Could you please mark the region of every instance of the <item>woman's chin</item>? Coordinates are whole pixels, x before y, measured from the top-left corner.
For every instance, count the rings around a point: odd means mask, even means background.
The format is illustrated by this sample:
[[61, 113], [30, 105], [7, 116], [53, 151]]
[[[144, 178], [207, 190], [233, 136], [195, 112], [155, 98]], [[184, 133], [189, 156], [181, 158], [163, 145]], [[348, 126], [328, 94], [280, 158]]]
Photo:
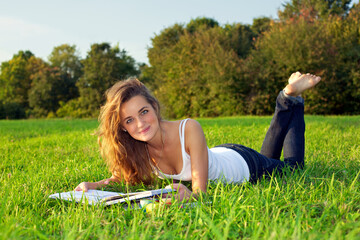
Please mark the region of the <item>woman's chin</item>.
[[150, 140], [154, 137], [149, 134], [141, 134], [141, 135], [134, 139], [145, 142], [151, 141]]

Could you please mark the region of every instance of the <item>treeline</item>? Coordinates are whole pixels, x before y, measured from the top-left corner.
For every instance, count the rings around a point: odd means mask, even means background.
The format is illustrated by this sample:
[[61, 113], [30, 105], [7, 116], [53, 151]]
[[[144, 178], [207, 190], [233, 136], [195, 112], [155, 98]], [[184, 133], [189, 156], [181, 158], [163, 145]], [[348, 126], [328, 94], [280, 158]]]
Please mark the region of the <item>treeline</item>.
[[360, 114], [360, 7], [359, 3], [350, 7], [350, 0], [291, 0], [278, 15], [278, 20], [263, 18], [254, 19], [253, 25], [231, 24], [220, 26], [215, 20], [203, 18], [192, 20], [186, 25], [176, 24], [165, 29], [152, 39], [152, 47], [148, 50], [149, 66], [144, 69], [143, 76], [167, 108], [167, 112], [171, 117], [194, 116], [210, 116], [244, 114], [272, 114], [274, 107], [274, 101], [278, 93], [286, 84], [291, 73], [296, 71], [313, 73], [322, 76], [322, 82], [314, 89], [305, 93], [306, 113], [319, 114]]
[[136, 76], [148, 86], [165, 106], [165, 114], [169, 117], [179, 118], [186, 116], [224, 116], [244, 114], [272, 114], [274, 106], [274, 100], [279, 91], [284, 87], [290, 74], [296, 71], [309, 72], [322, 76], [322, 82], [314, 89], [304, 95], [306, 102], [305, 112], [315, 114], [360, 114], [360, 3], [350, 6], [350, 0], [293, 0], [286, 3], [277, 20], [264, 17], [255, 19], [252, 25], [236, 24], [219, 25], [216, 20], [208, 18], [196, 18], [185, 24], [176, 24], [165, 29], [152, 39], [152, 45], [148, 50], [149, 65], [140, 65], [124, 51], [107, 43], [93, 44], [85, 59], [80, 59], [75, 46], [63, 45], [54, 48], [47, 62], [37, 58], [29, 51], [21, 51], [9, 61], [1, 63], [0, 118], [46, 117], [96, 117], [103, 102], [105, 90], [118, 80]]
[[117, 81], [133, 76], [139, 75], [139, 68], [136, 64], [135, 60], [118, 47], [112, 47], [107, 43], [93, 44], [85, 59], [80, 58], [75, 46], [65, 44], [54, 48], [48, 59], [48, 63], [36, 57], [29, 51], [19, 51], [10, 61], [1, 63], [1, 69], [0, 80], [1, 84], [0, 95], [0, 118], [4, 118], [13, 119], [31, 117], [66, 117], [66, 116], [79, 118], [84, 117], [96, 117], [99, 112], [99, 108], [104, 100], [104, 92]]

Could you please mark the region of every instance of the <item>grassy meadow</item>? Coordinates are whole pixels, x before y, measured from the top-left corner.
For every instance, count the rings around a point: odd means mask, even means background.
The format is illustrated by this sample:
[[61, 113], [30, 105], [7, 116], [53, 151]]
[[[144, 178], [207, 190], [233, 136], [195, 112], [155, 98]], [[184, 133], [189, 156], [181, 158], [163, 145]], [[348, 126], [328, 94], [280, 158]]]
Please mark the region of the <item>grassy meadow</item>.
[[[93, 134], [98, 124], [96, 120], [36, 120], [0, 121], [0, 239], [7, 239], [135, 239], [289, 239], [360, 239], [360, 116], [306, 116], [306, 167], [294, 173], [262, 180], [255, 184], [246, 183], [242, 185], [211, 183], [207, 195], [200, 199], [201, 204], [192, 208], [180, 208], [176, 202], [169, 207], [162, 206], [149, 214], [140, 209], [126, 209], [120, 205], [95, 207], [86, 205], [56, 201], [48, 198], [51, 193], [69, 191], [83, 181], [95, 181], [109, 177], [109, 173], [98, 151], [97, 137]], [[202, 125], [210, 147], [226, 142], [239, 143], [260, 150], [262, 142], [272, 117], [232, 117], [227, 118], [198, 119]], [[126, 191], [126, 186], [120, 185], [111, 190]], [[130, 190], [143, 190], [145, 186], [135, 186]], [[159, 181], [158, 186], [152, 186], [153, 189], [167, 183]]]

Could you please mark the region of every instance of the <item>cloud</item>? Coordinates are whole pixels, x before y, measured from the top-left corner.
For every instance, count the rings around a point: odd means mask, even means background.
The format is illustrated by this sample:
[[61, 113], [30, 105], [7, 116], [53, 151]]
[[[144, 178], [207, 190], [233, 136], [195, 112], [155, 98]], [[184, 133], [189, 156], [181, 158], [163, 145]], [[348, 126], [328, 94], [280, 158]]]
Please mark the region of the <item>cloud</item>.
[[0, 32], [1, 36], [5, 36], [9, 35], [12, 36], [25, 37], [29, 37], [50, 34], [54, 31], [47, 26], [26, 22], [24, 20], [10, 17], [0, 17]]

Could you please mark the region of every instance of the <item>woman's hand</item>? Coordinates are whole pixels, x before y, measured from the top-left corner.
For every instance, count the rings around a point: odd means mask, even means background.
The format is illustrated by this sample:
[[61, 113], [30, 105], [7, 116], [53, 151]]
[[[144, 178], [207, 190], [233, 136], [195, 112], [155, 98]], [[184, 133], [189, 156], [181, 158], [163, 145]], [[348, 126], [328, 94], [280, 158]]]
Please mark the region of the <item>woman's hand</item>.
[[185, 185], [176, 183], [177, 184], [174, 184], [166, 186], [166, 188], [171, 188], [177, 191], [177, 194], [176, 192], [175, 196], [179, 201], [187, 200], [190, 200], [191, 198], [196, 197], [193, 192], [188, 189]]
[[95, 189], [103, 187], [111, 183], [112, 182], [120, 182], [113, 176], [107, 179], [102, 180], [98, 182], [83, 182], [78, 185], [74, 190], [77, 191], [85, 191], [85, 192], [91, 189]]
[[91, 189], [95, 189], [99, 186], [98, 185], [96, 182], [83, 182], [79, 184], [74, 190], [75, 191], [84, 191], [86, 192]]

